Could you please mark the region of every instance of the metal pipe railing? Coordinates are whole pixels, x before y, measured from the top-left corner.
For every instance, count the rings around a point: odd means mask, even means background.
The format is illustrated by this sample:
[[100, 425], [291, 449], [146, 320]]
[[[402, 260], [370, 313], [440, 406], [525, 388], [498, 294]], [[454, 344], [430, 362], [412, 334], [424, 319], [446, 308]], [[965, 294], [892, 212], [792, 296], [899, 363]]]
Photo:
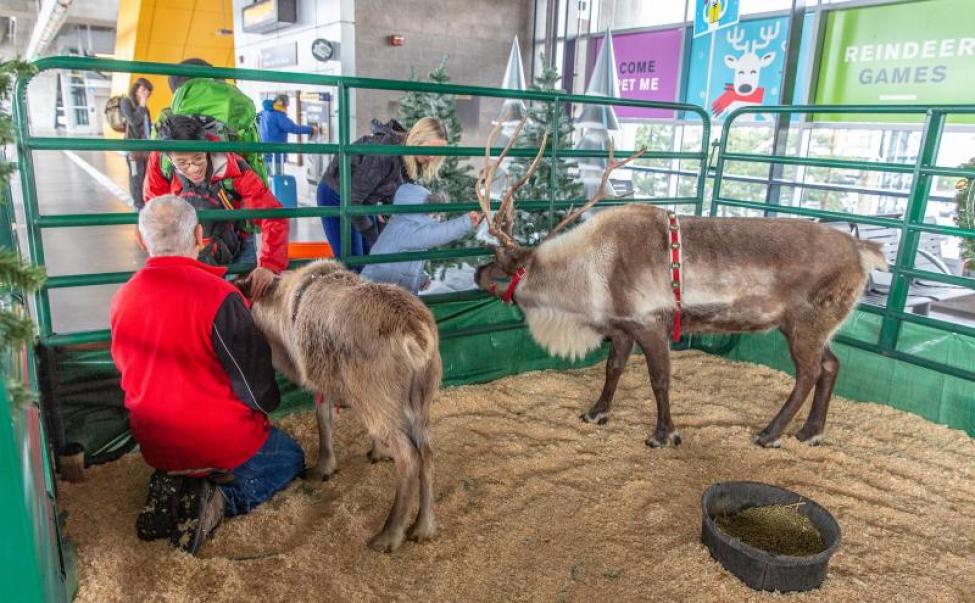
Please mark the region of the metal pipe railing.
[[[710, 122], [706, 111], [694, 105], [587, 96], [557, 91], [518, 91], [472, 86], [450, 85], [313, 74], [116, 60], [83, 57], [47, 57], [34, 63], [38, 72], [57, 69], [206, 77], [336, 87], [338, 100], [338, 143], [248, 143], [216, 141], [121, 140], [31, 136], [27, 116], [27, 87], [32, 76], [18, 79], [14, 101], [29, 251], [35, 264], [45, 264], [41, 229], [136, 224], [136, 213], [41, 215], [38, 206], [32, 151], [66, 150], [113, 151], [176, 151], [308, 153], [338, 154], [340, 178], [340, 205], [336, 207], [306, 207], [269, 210], [199, 211], [202, 221], [230, 219], [340, 217], [342, 242], [351, 240], [352, 216], [419, 212], [428, 213], [464, 212], [479, 209], [477, 202], [456, 202], [425, 206], [351, 206], [351, 157], [358, 154], [408, 155], [416, 151], [399, 145], [353, 145], [350, 97], [352, 90], [407, 91], [517, 99], [552, 103], [556, 132], [564, 103], [576, 103], [655, 108], [698, 115], [702, 141], [709, 140]], [[36, 311], [41, 340], [51, 346], [107, 340], [106, 330], [72, 334], [53, 333], [48, 290], [125, 282], [131, 272], [52, 275], [44, 288], [36, 293]], [[561, 149], [553, 143], [545, 159], [551, 162], [548, 200], [518, 202], [520, 211], [548, 211], [551, 228], [557, 211], [579, 205], [584, 200], [559, 200], [556, 195], [557, 169], [559, 159], [608, 157], [608, 152]], [[672, 205], [693, 205], [698, 216], [702, 211], [707, 153], [706, 141], [698, 151], [646, 152], [645, 159], [700, 160], [696, 197], [634, 199], [602, 202], [607, 206], [629, 203]], [[349, 245], [342, 245], [341, 261], [351, 265], [399, 261], [473, 258], [491, 254], [490, 248], [476, 247], [358, 257], [349, 256]], [[484, 157], [482, 147], [424, 147], [424, 154], [452, 157]], [[538, 149], [516, 148], [509, 152], [510, 157], [533, 157]], [[624, 158], [635, 151], [619, 150], [616, 155]], [[497, 157], [503, 149], [496, 147], [487, 152]], [[243, 270], [243, 266], [233, 266], [230, 270]]]

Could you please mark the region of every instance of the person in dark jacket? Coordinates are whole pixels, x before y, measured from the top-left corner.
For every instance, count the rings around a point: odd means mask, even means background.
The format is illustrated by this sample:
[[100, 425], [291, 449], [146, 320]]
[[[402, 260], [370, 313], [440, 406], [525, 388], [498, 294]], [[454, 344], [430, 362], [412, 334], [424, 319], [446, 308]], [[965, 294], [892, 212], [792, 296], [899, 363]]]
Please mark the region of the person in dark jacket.
[[[444, 156], [413, 155], [401, 156], [371, 155], [355, 155], [351, 159], [351, 205], [390, 203], [396, 191], [403, 182], [416, 182], [421, 180], [428, 184], [435, 179], [444, 160]], [[355, 144], [374, 144], [420, 146], [443, 146], [447, 144], [447, 132], [442, 122], [436, 118], [426, 117], [417, 121], [408, 132], [394, 119], [384, 125], [373, 119], [372, 133], [357, 140]], [[350, 256], [367, 255], [371, 246], [379, 235], [378, 223], [370, 216], [355, 216], [352, 220], [353, 229], [349, 251]], [[317, 189], [317, 206], [336, 206], [340, 205], [339, 159], [337, 155], [328, 167]], [[325, 217], [322, 221], [326, 236], [335, 256], [339, 257], [342, 252], [339, 218]]]
[[[262, 104], [264, 110], [257, 115], [259, 135], [262, 142], [269, 142], [282, 143], [287, 142], [288, 134], [295, 134], [316, 136], [318, 129], [314, 126], [298, 125], [288, 117], [287, 112], [290, 98], [285, 94], [281, 94], [272, 99], [264, 100]], [[265, 153], [265, 162], [270, 170], [274, 168], [272, 173], [280, 174], [284, 157], [284, 153]]]
[[292, 438], [271, 425], [267, 415], [279, 405], [280, 397], [271, 362], [271, 349], [251, 317], [247, 300], [223, 277], [227, 269], [204, 264], [195, 259], [203, 234], [192, 205], [172, 194], [154, 199], [139, 215], [140, 240], [150, 256], [146, 263], [113, 297], [110, 314], [112, 356], [119, 372], [131, 429], [146, 462], [156, 470], [150, 479], [148, 500], [136, 523], [138, 537], [147, 540], [168, 537], [173, 545], [194, 553], [223, 518], [249, 512], [291, 482], [304, 468], [304, 452]]
[[[153, 90], [153, 85], [146, 78], [138, 78], [130, 87], [128, 95], [121, 100], [120, 110], [126, 126], [125, 139], [148, 140], [151, 136], [151, 117], [147, 104]], [[132, 151], [127, 154], [127, 160], [129, 171], [129, 188], [136, 209], [141, 210], [144, 205], [142, 192], [146, 171], [146, 166], [149, 153], [145, 151]]]
[[[480, 222], [481, 212], [471, 212], [467, 215], [441, 222], [429, 214], [410, 213], [393, 215], [371, 249], [371, 254], [382, 254], [424, 250], [452, 242], [472, 232]], [[415, 294], [426, 288], [430, 282], [423, 269], [424, 260], [366, 265], [361, 272], [362, 276], [372, 281], [395, 284]], [[394, 205], [416, 205], [428, 202], [430, 191], [422, 186], [406, 183], [397, 189], [394, 199]]]

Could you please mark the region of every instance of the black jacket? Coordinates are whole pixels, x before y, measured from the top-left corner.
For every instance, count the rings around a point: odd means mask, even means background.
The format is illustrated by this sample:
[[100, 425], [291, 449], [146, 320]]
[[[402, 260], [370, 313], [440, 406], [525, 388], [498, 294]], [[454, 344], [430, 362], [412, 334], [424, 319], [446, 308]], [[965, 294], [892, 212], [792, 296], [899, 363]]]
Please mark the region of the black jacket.
[[[350, 162], [352, 179], [350, 203], [354, 205], [392, 203], [394, 195], [398, 187], [405, 182], [410, 182], [402, 157], [387, 155], [353, 155]], [[395, 119], [383, 125], [377, 119], [371, 122], [372, 134], [361, 137], [354, 144], [380, 144], [397, 145], [404, 143], [406, 131]], [[339, 157], [335, 156], [322, 178], [322, 182], [336, 192], [340, 192], [339, 173]], [[368, 216], [356, 216], [351, 219], [354, 226], [359, 232], [366, 232], [375, 227]]]
[[[146, 123], [151, 124], [151, 116], [147, 107], [142, 107], [135, 103], [127, 96], [122, 99], [120, 106], [120, 110], [125, 121], [126, 126], [125, 139], [145, 139], [149, 138], [149, 134], [146, 130]], [[133, 154], [139, 159], [144, 160], [148, 158], [148, 152], [138, 152]]]
[[213, 320], [211, 335], [212, 346], [222, 366], [229, 377], [233, 391], [244, 404], [253, 409], [265, 413], [270, 413], [280, 405], [280, 395], [272, 366], [270, 346], [254, 322], [250, 312], [239, 295], [228, 295], [220, 306]]

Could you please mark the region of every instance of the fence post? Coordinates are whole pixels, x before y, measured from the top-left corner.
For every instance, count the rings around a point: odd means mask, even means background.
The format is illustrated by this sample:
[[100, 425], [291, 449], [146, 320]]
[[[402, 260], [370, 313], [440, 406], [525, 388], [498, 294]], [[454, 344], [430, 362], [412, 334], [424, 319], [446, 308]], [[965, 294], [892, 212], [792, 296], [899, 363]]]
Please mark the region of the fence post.
[[551, 161], [549, 177], [549, 205], [548, 214], [549, 218], [548, 230], [550, 231], [554, 228], [555, 222], [555, 204], [557, 192], [557, 173], [558, 151], [558, 144], [560, 137], [560, 113], [562, 109], [561, 105], [560, 98], [556, 98], [552, 105], [551, 133], [549, 139], [551, 146]]
[[[31, 76], [25, 76], [17, 79], [13, 103], [13, 109], [17, 132], [16, 143], [21, 181], [28, 247], [31, 263], [36, 266], [45, 266], [41, 228], [38, 224], [39, 213], [32, 152], [27, 140], [29, 136], [29, 124], [26, 92]], [[40, 337], [44, 338], [52, 333], [51, 314], [48, 293], [46, 287], [39, 287], [34, 294], [36, 318]]]
[[881, 328], [879, 345], [884, 353], [895, 350], [903, 321], [896, 315], [903, 311], [909, 292], [911, 277], [903, 274], [901, 270], [913, 267], [920, 241], [921, 231], [909, 228], [909, 225], [923, 224], [932, 179], [931, 175], [924, 173], [923, 169], [935, 165], [946, 114], [933, 108], [926, 111], [926, 118], [919, 153], [914, 167], [911, 193], [901, 227], [901, 237], [895, 264], [891, 267], [892, 282]]
[[351, 159], [347, 152], [347, 147], [350, 143], [350, 121], [349, 91], [346, 82], [340, 82], [338, 86], [339, 106], [339, 152], [340, 240], [341, 252], [338, 258], [344, 263], [350, 255], [352, 232], [352, 225], [348, 210], [351, 204]]

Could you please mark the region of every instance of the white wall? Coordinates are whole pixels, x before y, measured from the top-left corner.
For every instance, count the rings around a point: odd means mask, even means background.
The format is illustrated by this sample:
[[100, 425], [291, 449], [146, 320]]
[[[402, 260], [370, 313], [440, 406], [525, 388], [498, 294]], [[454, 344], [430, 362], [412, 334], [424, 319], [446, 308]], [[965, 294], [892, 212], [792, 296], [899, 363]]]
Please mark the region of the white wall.
[[[244, 33], [241, 12], [243, 7], [251, 4], [250, 0], [233, 0], [235, 63], [240, 68], [261, 69], [261, 50], [297, 44], [297, 65], [270, 68], [276, 71], [316, 73], [331, 75], [355, 74], [355, 43], [354, 0], [298, 0], [298, 22], [294, 25], [266, 34]], [[331, 87], [264, 82], [239, 81], [238, 86], [253, 99], [260, 109], [261, 101], [277, 93], [297, 91], [331, 92], [333, 98], [329, 138], [334, 142], [337, 138], [337, 119], [338, 109], [335, 89]], [[297, 177], [299, 188], [299, 203], [311, 201], [315, 188], [307, 183], [308, 170], [321, 170], [321, 163], [310, 162], [307, 155], [301, 168], [286, 165], [286, 171]], [[311, 54], [312, 42], [319, 37], [340, 44], [339, 59], [326, 62], [317, 61]], [[355, 104], [353, 96], [352, 102], [353, 112]]]

